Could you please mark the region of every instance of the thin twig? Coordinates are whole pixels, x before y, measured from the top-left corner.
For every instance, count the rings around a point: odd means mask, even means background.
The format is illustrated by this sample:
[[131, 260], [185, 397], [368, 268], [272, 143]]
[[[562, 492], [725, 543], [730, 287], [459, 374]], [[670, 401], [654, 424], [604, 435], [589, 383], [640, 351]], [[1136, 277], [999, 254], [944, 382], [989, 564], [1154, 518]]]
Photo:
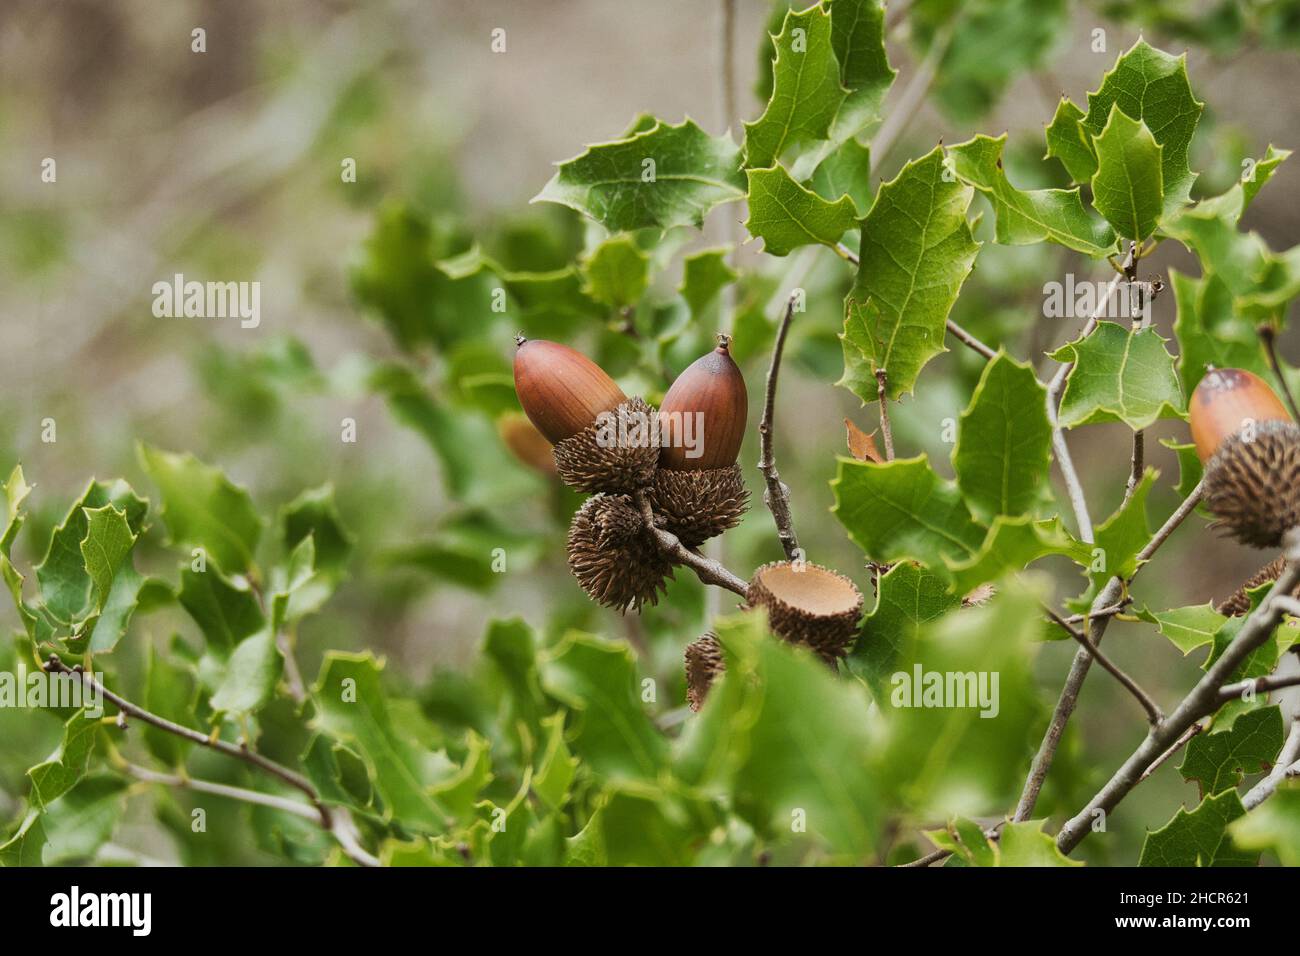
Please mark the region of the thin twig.
[[787, 559], [795, 560], [799, 548], [789, 504], [790, 490], [781, 480], [774, 458], [774, 424], [775, 398], [781, 361], [796, 302], [796, 296], [792, 294], [787, 301], [783, 316], [778, 329], [766, 380], [763, 414], [759, 425], [760, 443], [760, 457], [757, 465], [767, 483], [763, 499], [775, 522], [778, 536]]
[[316, 823], [320, 823], [320, 816], [316, 808], [300, 800], [210, 781], [174, 774], [161, 773], [135, 764], [126, 763], [121, 768], [126, 774], [144, 782], [174, 787], [228, 798], [251, 804], [259, 805], [296, 815]]
[[1285, 675], [1274, 675], [1245, 680], [1219, 688], [1220, 700], [1224, 702], [1235, 699], [1242, 699], [1246, 694], [1255, 695], [1271, 692], [1277, 690], [1300, 685], [1300, 673]]
[[[1075, 656], [1041, 743], [1032, 761], [1013, 819], [1018, 822], [1029, 819], [1032, 815], [1066, 726], [1077, 704], [1079, 694], [1093, 659], [1086, 649], [1081, 648]], [[1193, 511], [1202, 498], [1203, 485], [1199, 483], [1138, 554], [1134, 576]], [[1126, 582], [1113, 576], [1093, 601], [1091, 608], [1100, 611], [1116, 604], [1126, 589]], [[1100, 616], [1090, 609], [1089, 634], [1094, 645], [1098, 645], [1114, 615]]]
[[748, 586], [745, 582], [718, 562], [712, 560], [685, 546], [676, 535], [656, 525], [652, 507], [644, 491], [639, 491], [636, 497], [647, 529], [654, 538], [662, 553], [674, 563], [691, 569], [702, 582], [724, 588], [744, 597], [748, 596]]
[[1090, 653], [1094, 660], [1116, 679], [1139, 703], [1147, 713], [1148, 721], [1153, 725], [1158, 725], [1163, 718], [1163, 714], [1152, 698], [1129, 676], [1108, 658], [1086, 634], [1073, 627], [1048, 606], [1043, 608], [1051, 620], [1062, 628], [1085, 649]]
[[1138, 783], [1144, 781], [1180, 750], [1195, 736], [1204, 731], [1205, 726], [1198, 722], [1192, 724], [1181, 736], [1144, 771]]
[[885, 370], [879, 368], [875, 370], [878, 389], [878, 397], [880, 413], [880, 427], [885, 447], [886, 461], [893, 461], [895, 456], [892, 432], [888, 411], [887, 384], [887, 374]]
[[1130, 598], [1125, 598], [1111, 606], [1095, 611], [1081, 612], [1064, 618], [1065, 622], [1071, 624], [1077, 624], [1103, 617], [1115, 616], [1121, 613], [1132, 603]]
[[1289, 777], [1296, 775], [1296, 765], [1300, 758], [1300, 714], [1293, 715], [1288, 736], [1279, 755], [1270, 772], [1242, 797], [1242, 805], [1248, 811], [1255, 808], [1275, 792], [1279, 784]]
[[129, 716], [198, 745], [212, 749], [255, 766], [306, 794], [316, 807], [322, 805], [314, 786], [304, 776], [265, 757], [245, 745], [237, 745], [178, 724], [144, 709], [109, 690], [93, 676], [79, 667], [70, 668], [56, 655], [51, 655], [45, 665], [46, 672], [69, 674], [79, 678], [92, 693], [100, 694]]
[[1300, 422], [1300, 411], [1289, 385], [1283, 374], [1276, 347], [1276, 331], [1271, 325], [1261, 324], [1257, 329], [1257, 333], [1265, 348], [1267, 359], [1295, 421]]
[[992, 360], [997, 354], [995, 350], [981, 341], [955, 322], [950, 319], [946, 323], [947, 330], [963, 343], [986, 359]]
[[[56, 655], [50, 655], [43, 668], [48, 672], [76, 676], [93, 694], [100, 695], [116, 706], [121, 713], [196, 744], [248, 763], [302, 792], [309, 798], [310, 806], [263, 793], [252, 799], [245, 795], [257, 793], [206, 781], [202, 787], [190, 780], [189, 786], [194, 789], [261, 804], [301, 815], [304, 808], [309, 811], [308, 817], [336, 839], [346, 855], [362, 866], [377, 866], [380, 862], [360, 845], [350, 814], [342, 807], [331, 809], [324, 804], [314, 786], [307, 778], [243, 745], [237, 745], [173, 722], [141, 707], [109, 690], [98, 680], [79, 666], [70, 668]], [[176, 785], [172, 779], [150, 781]], [[135, 768], [147, 774], [155, 774], [143, 768]], [[142, 779], [139, 773], [128, 771]]]
[[1058, 849], [1068, 854], [1085, 838], [1097, 813], [1109, 813], [1141, 781], [1143, 772], [1195, 723], [1219, 707], [1221, 688], [1247, 657], [1269, 638], [1284, 612], [1277, 599], [1290, 594], [1300, 582], [1300, 549], [1296, 548], [1297, 532], [1293, 531], [1286, 537], [1288, 563], [1261, 604], [1249, 615], [1236, 636], [1169, 717], [1148, 733], [1147, 737], [1086, 806], [1063, 826], [1057, 838]]

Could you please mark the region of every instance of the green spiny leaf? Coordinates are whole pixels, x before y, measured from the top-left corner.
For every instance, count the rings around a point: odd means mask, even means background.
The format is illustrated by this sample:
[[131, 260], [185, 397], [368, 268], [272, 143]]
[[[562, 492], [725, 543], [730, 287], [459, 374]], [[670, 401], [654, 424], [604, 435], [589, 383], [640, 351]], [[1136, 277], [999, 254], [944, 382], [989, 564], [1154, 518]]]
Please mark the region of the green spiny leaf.
[[821, 244], [834, 247], [846, 231], [855, 225], [857, 217], [853, 201], [846, 196], [834, 202], [829, 202], [795, 182], [781, 166], [768, 169], [747, 169], [749, 188], [749, 217], [745, 224], [752, 236], [764, 239], [764, 251], [775, 256], [784, 256], [797, 247], [810, 244]]
[[1184, 406], [1173, 358], [1166, 349], [1164, 340], [1154, 328], [1126, 329], [1113, 322], [1100, 322], [1090, 335], [1061, 347], [1051, 356], [1059, 362], [1073, 362], [1059, 410], [1059, 421], [1065, 428], [1105, 421], [1122, 421], [1134, 429], [1143, 429], [1160, 419], [1182, 417]]
[[1163, 210], [1163, 188], [1160, 146], [1144, 122], [1131, 118], [1115, 106], [1103, 131], [1093, 139], [1099, 166], [1091, 182], [1094, 206], [1109, 222], [1120, 236], [1141, 243], [1155, 231]]

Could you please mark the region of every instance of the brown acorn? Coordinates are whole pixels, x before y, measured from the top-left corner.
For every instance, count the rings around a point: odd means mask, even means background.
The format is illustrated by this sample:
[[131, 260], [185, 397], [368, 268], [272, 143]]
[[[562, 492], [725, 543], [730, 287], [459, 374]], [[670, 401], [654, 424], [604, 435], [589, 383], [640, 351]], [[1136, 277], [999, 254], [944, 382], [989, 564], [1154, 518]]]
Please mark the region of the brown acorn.
[[[1286, 565], [1285, 558], [1279, 557], [1263, 567], [1242, 584], [1232, 595], [1217, 604], [1215, 608], [1218, 612], [1226, 616], [1242, 616], [1249, 612], [1251, 605], [1249, 591], [1276, 580]], [[1292, 595], [1300, 597], [1300, 585]]]
[[684, 656], [689, 707], [694, 711], [700, 710], [710, 688], [718, 675], [725, 671], [725, 661], [721, 646], [712, 632], [707, 632], [686, 647]]
[[1278, 547], [1287, 532], [1300, 524], [1300, 432], [1273, 391], [1259, 377], [1241, 369], [1215, 369], [1206, 374], [1194, 392], [1190, 404], [1191, 429], [1197, 452], [1205, 467], [1205, 504], [1219, 518], [1217, 524], [1243, 543], [1262, 548]]
[[783, 561], [766, 564], [757, 570], [749, 583], [747, 602], [751, 608], [762, 607], [767, 610], [769, 628], [788, 642], [808, 646], [831, 666], [847, 654], [857, 636], [859, 619], [863, 608], [863, 597], [851, 580], [835, 571], [812, 564]]
[[675, 380], [665, 396], [659, 411], [661, 449], [659, 467], [649, 493], [655, 512], [664, 517], [666, 527], [691, 548], [738, 525], [748, 506], [748, 494], [736, 459], [743, 441], [748, 410], [745, 380], [729, 352], [730, 339], [720, 334], [717, 348], [694, 362]]
[[553, 444], [571, 437], [595, 422], [601, 412], [614, 411], [627, 397], [613, 380], [595, 363], [579, 352], [562, 344], [541, 340], [528, 340], [521, 334], [516, 339], [517, 349], [514, 360], [515, 387], [522, 408], [539, 431]]
[[556, 466], [552, 451], [552, 445], [523, 413], [509, 412], [502, 415], [497, 421], [498, 433], [506, 447], [517, 460], [543, 474], [556, 475]]
[[747, 392], [743, 376], [729, 352], [730, 338], [719, 334], [719, 344], [714, 350], [698, 359], [679, 375], [665, 395], [659, 411], [663, 448], [661, 454], [661, 467], [679, 471], [704, 470], [728, 467], [735, 464], [744, 436], [748, 411]]
[[652, 440], [654, 410], [638, 398], [628, 399], [614, 381], [590, 359], [567, 346], [540, 340], [530, 341], [519, 335], [514, 365], [516, 391], [522, 408], [539, 431], [554, 444], [555, 469], [563, 481], [580, 491], [622, 493], [645, 487], [651, 480], [658, 463], [658, 448]]
[[575, 514], [570, 527], [567, 545], [569, 567], [588, 596], [602, 605], [623, 612], [630, 609], [639, 611], [644, 604], [656, 605], [660, 592], [666, 588], [666, 580], [673, 577], [673, 569], [645, 527], [642, 515], [635, 502], [627, 496], [598, 494], [587, 500]]

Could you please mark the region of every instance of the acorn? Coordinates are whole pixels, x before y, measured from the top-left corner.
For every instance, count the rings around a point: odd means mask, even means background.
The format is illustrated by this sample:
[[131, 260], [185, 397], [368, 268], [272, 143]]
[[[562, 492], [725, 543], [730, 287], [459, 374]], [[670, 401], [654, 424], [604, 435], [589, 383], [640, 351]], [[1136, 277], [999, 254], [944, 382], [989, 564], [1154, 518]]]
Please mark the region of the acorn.
[[862, 594], [850, 579], [832, 570], [812, 564], [783, 561], [765, 564], [755, 572], [748, 586], [747, 604], [752, 608], [763, 607], [767, 610], [769, 629], [789, 642], [809, 647], [832, 667], [847, 653], [856, 638], [863, 605]]
[[[1279, 556], [1254, 574], [1231, 595], [1216, 605], [1215, 610], [1226, 616], [1242, 616], [1249, 612], [1251, 605], [1249, 591], [1276, 580], [1286, 565], [1285, 559]], [[1300, 595], [1300, 586], [1298, 586], [1293, 596]]]
[[516, 412], [506, 412], [497, 421], [498, 433], [506, 447], [517, 460], [542, 474], [556, 475], [556, 467], [551, 443], [524, 414]]
[[721, 646], [712, 632], [707, 632], [686, 647], [684, 656], [687, 687], [688, 703], [692, 711], [698, 711], [702, 707], [709, 690], [718, 675], [725, 671], [725, 661]]
[[645, 526], [641, 512], [631, 497], [620, 495], [596, 494], [585, 502], [572, 518], [567, 545], [569, 567], [588, 596], [598, 603], [624, 613], [629, 609], [639, 611], [644, 604], [654, 605], [673, 573], [672, 565], [663, 555]]
[[658, 464], [658, 448], [652, 439], [654, 410], [638, 398], [630, 399], [598, 365], [569, 346], [541, 340], [528, 340], [519, 334], [514, 364], [515, 388], [523, 410], [535, 426], [554, 446], [555, 471], [568, 485], [584, 492], [630, 492], [648, 485]]
[[719, 346], [690, 365], [671, 385], [659, 408], [660, 452], [659, 466], [649, 493], [655, 512], [664, 517], [666, 528], [676, 534], [687, 547], [695, 547], [737, 525], [747, 509], [748, 494], [736, 459], [743, 441], [748, 411], [747, 393], [744, 378], [729, 351], [730, 337], [718, 335]]
[[1190, 425], [1197, 453], [1204, 466], [1205, 504], [1218, 519], [1217, 525], [1243, 543], [1260, 548], [1278, 547], [1286, 533], [1300, 522], [1300, 428], [1291, 419], [1278, 397], [1258, 376], [1240, 369], [1212, 369], [1199, 383], [1190, 401]]

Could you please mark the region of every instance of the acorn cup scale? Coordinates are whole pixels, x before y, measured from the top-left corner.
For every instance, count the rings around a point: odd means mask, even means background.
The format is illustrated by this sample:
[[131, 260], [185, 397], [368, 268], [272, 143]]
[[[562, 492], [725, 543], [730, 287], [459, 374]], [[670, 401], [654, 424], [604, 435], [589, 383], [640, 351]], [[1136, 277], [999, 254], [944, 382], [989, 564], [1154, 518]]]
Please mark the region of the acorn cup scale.
[[1200, 460], [1204, 465], [1204, 498], [1206, 506], [1218, 518], [1217, 525], [1241, 542], [1259, 548], [1277, 548], [1288, 531], [1300, 524], [1300, 428], [1290, 418], [1277, 396], [1258, 376], [1240, 369], [1212, 369], [1199, 383], [1189, 404], [1191, 431]]

